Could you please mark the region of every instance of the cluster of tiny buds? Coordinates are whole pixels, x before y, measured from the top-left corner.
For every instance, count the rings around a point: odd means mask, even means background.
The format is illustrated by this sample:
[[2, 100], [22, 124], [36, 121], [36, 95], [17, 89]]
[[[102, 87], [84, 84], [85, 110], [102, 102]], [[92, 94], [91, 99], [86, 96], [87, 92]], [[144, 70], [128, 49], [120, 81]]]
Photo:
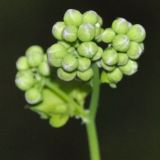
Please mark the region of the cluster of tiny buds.
[[93, 77], [94, 73], [91, 64], [101, 58], [103, 51], [103, 49], [96, 44], [96, 42], [103, 29], [101, 27], [103, 23], [102, 18], [94, 11], [88, 11], [82, 14], [78, 10], [72, 9], [70, 9], [65, 12], [63, 19], [63, 21], [58, 22], [53, 25], [52, 32], [53, 36], [59, 41], [57, 43], [52, 45], [47, 51], [48, 55], [48, 59], [51, 66], [59, 68], [57, 70], [57, 76], [61, 79], [65, 81], [70, 81], [76, 78], [78, 78], [83, 81], [88, 81]]
[[35, 45], [36, 46], [32, 46], [26, 50], [25, 56], [22, 56], [17, 60], [16, 65], [18, 71], [16, 75], [15, 81], [16, 85], [20, 90], [25, 91], [25, 97], [26, 101], [30, 104], [35, 104], [43, 100], [42, 99], [43, 79], [44, 77], [48, 77], [50, 74], [50, 69], [48, 64], [47, 57], [44, 53], [43, 49], [39, 46]]
[[106, 72], [102, 72], [101, 81], [109, 83], [111, 87], [116, 87], [116, 84], [122, 79], [123, 75], [128, 75], [128, 76], [132, 75], [137, 71], [138, 67], [138, 65], [136, 61], [142, 54], [144, 50], [144, 47], [143, 42], [146, 36], [146, 34], [145, 30], [141, 25], [137, 24], [133, 25], [125, 19], [123, 18], [117, 18], [117, 19], [113, 21], [111, 28], [106, 28], [102, 34], [100, 36], [100, 40], [108, 44], [108, 48], [104, 50], [101, 61], [100, 60], [99, 64], [105, 71]]
[[[114, 20], [111, 27], [104, 29], [102, 27], [103, 21], [101, 17], [94, 11], [88, 11], [82, 14], [78, 10], [72, 9], [68, 9], [64, 15], [63, 21], [58, 22], [53, 25], [52, 32], [53, 36], [59, 41], [47, 50], [49, 62], [52, 66], [59, 68], [57, 70], [57, 74], [59, 78], [65, 81], [71, 81], [77, 77], [83, 81], [87, 81], [91, 79], [94, 74], [92, 68], [92, 64], [95, 63], [100, 67], [104, 69], [102, 73], [101, 80], [102, 83], [109, 83], [111, 87], [116, 87], [116, 84], [122, 79], [123, 75], [133, 75], [137, 71], [138, 67], [136, 60], [140, 57], [144, 50], [143, 42], [146, 36], [145, 30], [141, 25], [137, 24], [133, 25], [124, 18], [118, 18]], [[108, 47], [104, 50], [97, 44], [100, 42], [107, 43]]]
[[[136, 61], [142, 54], [144, 50], [143, 42], [146, 36], [145, 28], [138, 24], [133, 25], [124, 18], [118, 18], [114, 20], [110, 28], [103, 29], [103, 19], [94, 11], [88, 11], [82, 14], [80, 11], [73, 9], [68, 9], [65, 13], [62, 21], [55, 23], [52, 28], [52, 35], [56, 38], [57, 42], [49, 47], [45, 53], [41, 47], [36, 45], [29, 47], [26, 51], [25, 56], [20, 57], [17, 61], [16, 66], [18, 71], [15, 80], [16, 86], [21, 90], [25, 92], [25, 98], [28, 103], [35, 106], [31, 109], [40, 114], [42, 118], [50, 119], [50, 124], [55, 127], [59, 127], [65, 124], [69, 118], [75, 116], [82, 117], [81, 115], [77, 115], [68, 111], [68, 104], [64, 103], [56, 94], [47, 88], [47, 81], [51, 79], [51, 72], [50, 67], [53, 67], [56, 71], [57, 77], [64, 81], [78, 80], [73, 82], [79, 82], [79, 80], [88, 82], [91, 80], [94, 75], [93, 64], [97, 65], [101, 71], [101, 83], [108, 83], [112, 88], [116, 88], [117, 83], [121, 81], [124, 75], [130, 76], [137, 72], [138, 64]], [[88, 92], [89, 91], [82, 92], [77, 90], [77, 93], [73, 94], [78, 100], [78, 93], [80, 96], [80, 104], [84, 110], [83, 106], [84, 100]], [[102, 43], [107, 44], [107, 47], [103, 49], [100, 45]], [[57, 81], [52, 79], [51, 83], [57, 83]], [[74, 91], [74, 87], [70, 90]]]

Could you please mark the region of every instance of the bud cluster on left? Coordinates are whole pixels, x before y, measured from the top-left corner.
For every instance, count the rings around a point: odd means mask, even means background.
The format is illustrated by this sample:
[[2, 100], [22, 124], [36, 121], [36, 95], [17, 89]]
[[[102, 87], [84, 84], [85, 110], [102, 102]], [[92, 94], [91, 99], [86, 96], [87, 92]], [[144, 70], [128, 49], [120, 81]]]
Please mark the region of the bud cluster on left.
[[20, 90], [25, 91], [25, 97], [26, 101], [30, 104], [34, 104], [38, 103], [43, 99], [42, 96], [42, 90], [44, 83], [44, 77], [49, 76], [50, 74], [50, 69], [48, 64], [46, 55], [45, 55], [43, 50], [40, 46], [34, 45], [36, 46], [32, 46], [26, 50], [25, 56], [22, 56], [17, 60], [16, 65], [18, 71], [16, 75], [15, 81], [16, 85]]

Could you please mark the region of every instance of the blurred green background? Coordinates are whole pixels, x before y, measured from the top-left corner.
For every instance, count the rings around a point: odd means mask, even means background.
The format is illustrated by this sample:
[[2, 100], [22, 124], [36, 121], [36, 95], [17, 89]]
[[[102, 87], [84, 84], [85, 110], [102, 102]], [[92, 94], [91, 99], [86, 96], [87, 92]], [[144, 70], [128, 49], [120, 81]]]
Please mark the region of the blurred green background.
[[88, 148], [84, 125], [81, 125], [81, 122], [73, 119], [64, 127], [60, 129], [51, 128], [47, 122], [40, 120], [36, 114], [28, 110], [24, 109], [25, 103], [22, 92], [17, 89], [14, 84], [14, 78], [16, 71], [15, 66], [15, 62], [19, 56], [23, 55], [26, 48], [33, 44], [37, 44], [42, 45], [45, 49], [52, 44], [54, 40], [51, 34], [51, 27], [56, 21], [61, 20], [64, 13], [68, 8], [73, 8], [78, 9], [83, 12], [91, 9], [97, 11], [104, 19], [106, 27], [110, 26], [111, 22], [117, 17], [124, 17], [134, 23], [140, 23], [146, 28], [147, 34], [147, 38], [145, 42], [145, 52], [139, 62], [139, 71], [133, 77], [127, 77], [121, 82], [116, 90], [110, 88], [104, 85], [100, 88], [102, 89], [97, 122], [101, 147], [102, 160], [160, 160], [160, 66], [160, 0], [136, 0], [132, 1], [122, 0], [113, 0], [109, 1], [93, 0], [80, 1], [76, 0], [69, 0], [65, 1], [59, 0], [0, 0], [0, 72], [1, 70], [0, 80], [0, 159], [5, 160], [84, 160], [89, 160]]

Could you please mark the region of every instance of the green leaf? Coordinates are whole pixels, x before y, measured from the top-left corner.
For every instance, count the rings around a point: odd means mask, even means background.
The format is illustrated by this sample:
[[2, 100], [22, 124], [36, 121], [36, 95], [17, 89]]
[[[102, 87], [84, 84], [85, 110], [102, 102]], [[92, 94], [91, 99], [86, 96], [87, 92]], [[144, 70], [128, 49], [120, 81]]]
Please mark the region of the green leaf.
[[65, 125], [69, 119], [69, 116], [67, 115], [63, 115], [59, 114], [61, 115], [53, 115], [50, 119], [49, 121], [50, 125], [56, 128], [57, 128], [61, 127]]
[[48, 117], [53, 115], [56, 114], [65, 114], [69, 112], [68, 110], [69, 108], [67, 103], [62, 100], [64, 99], [62, 99], [53, 92], [52, 91], [48, 89], [44, 89], [42, 92], [43, 96], [43, 102], [39, 104], [32, 107], [31, 106], [31, 110], [36, 112], [41, 115], [42, 113], [48, 116]]

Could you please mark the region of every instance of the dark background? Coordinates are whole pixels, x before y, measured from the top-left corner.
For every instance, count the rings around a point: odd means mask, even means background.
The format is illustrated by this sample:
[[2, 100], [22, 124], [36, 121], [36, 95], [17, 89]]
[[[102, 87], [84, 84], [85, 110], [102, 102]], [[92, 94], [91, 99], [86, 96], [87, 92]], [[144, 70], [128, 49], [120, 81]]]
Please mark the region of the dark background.
[[114, 0], [107, 1], [93, 0], [63, 0], [0, 0], [0, 92], [0, 160], [47, 160], [51, 159], [56, 160], [89, 160], [87, 141], [84, 126], [80, 124], [80, 121], [72, 120], [64, 127], [60, 129], [52, 129], [47, 122], [39, 119], [36, 114], [24, 109], [25, 102], [22, 93], [14, 86], [14, 78], [16, 71], [15, 66], [15, 62], [19, 56], [23, 55], [26, 48], [33, 44], [41, 44], [45, 49], [54, 42], [51, 32], [51, 27], [56, 21], [61, 20], [64, 13], [68, 8], [74, 8], [83, 11], [92, 9], [98, 12], [104, 19], [106, 27], [109, 27], [112, 21], [117, 17], [124, 17], [134, 23], [139, 23], [146, 27], [147, 34], [147, 38], [145, 42], [145, 52], [139, 62], [139, 72], [131, 77], [126, 77], [119, 85], [118, 89], [114, 90], [104, 85], [100, 88], [102, 89], [99, 110], [97, 118], [97, 122], [101, 147], [102, 160], [159, 160], [160, 158], [160, 74], [159, 66], [160, 62], [160, 1], [152, 0], [148, 1], [142, 0], [122, 1]]

